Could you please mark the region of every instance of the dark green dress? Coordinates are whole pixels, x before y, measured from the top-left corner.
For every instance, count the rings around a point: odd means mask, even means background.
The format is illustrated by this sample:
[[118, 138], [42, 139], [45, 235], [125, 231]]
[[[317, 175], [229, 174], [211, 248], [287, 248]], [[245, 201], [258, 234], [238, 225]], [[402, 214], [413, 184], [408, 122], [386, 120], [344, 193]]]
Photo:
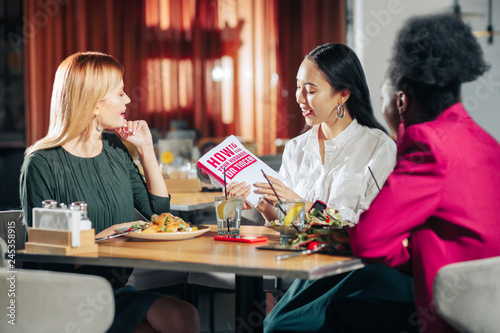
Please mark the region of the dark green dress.
[[[20, 194], [24, 215], [28, 226], [32, 226], [32, 208], [42, 206], [42, 200], [51, 199], [69, 205], [73, 202], [84, 201], [88, 203], [88, 216], [97, 233], [113, 225], [134, 220], [134, 207], [149, 220], [153, 213], [161, 214], [170, 210], [170, 198], [154, 196], [148, 192], [143, 178], [125, 146], [115, 134], [103, 132], [103, 151], [94, 158], [83, 158], [72, 155], [61, 147], [36, 151], [25, 160], [21, 172]], [[122, 332], [131, 331], [143, 319], [152, 303], [158, 298], [159, 294], [139, 292], [128, 286], [115, 291], [116, 315], [111, 331]], [[108, 278], [114, 287], [125, 284], [129, 274], [120, 268], [89, 268], [85, 265], [81, 272], [100, 275]]]
[[85, 201], [88, 205], [88, 215], [97, 233], [115, 224], [133, 221], [134, 217], [134, 207], [146, 217], [150, 218], [153, 213], [162, 213], [170, 210], [170, 199], [155, 196], [149, 193], [138, 168], [133, 161], [125, 146], [115, 134], [103, 132], [103, 151], [94, 158], [83, 158], [72, 155], [61, 147], [37, 151], [30, 155], [23, 164], [21, 176], [21, 187], [20, 192], [23, 209], [28, 227], [32, 222], [32, 208], [41, 206], [43, 200], [53, 199], [60, 203], [70, 204], [77, 201]]

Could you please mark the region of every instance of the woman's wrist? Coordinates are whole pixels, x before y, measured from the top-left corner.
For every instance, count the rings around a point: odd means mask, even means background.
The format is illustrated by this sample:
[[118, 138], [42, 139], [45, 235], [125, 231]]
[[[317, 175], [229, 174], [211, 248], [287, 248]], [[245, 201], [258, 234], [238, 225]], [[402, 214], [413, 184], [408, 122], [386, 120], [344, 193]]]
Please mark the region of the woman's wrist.
[[141, 157], [148, 154], [152, 153], [155, 154], [154, 152], [154, 148], [153, 143], [147, 143], [136, 147], [138, 153]]

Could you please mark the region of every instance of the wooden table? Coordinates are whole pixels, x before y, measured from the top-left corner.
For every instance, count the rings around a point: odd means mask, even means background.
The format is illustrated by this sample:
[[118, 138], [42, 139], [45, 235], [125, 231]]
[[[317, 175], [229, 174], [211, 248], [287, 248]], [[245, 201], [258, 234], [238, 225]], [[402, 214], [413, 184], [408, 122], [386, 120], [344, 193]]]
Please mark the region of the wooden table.
[[[359, 259], [355, 258], [317, 254], [278, 261], [273, 258], [278, 255], [288, 253], [284, 251], [268, 251], [256, 249], [267, 243], [256, 243], [252, 244], [216, 241], [212, 238], [216, 235], [216, 226], [210, 226], [210, 231], [194, 239], [174, 241], [132, 241], [122, 237], [100, 242], [98, 254], [67, 256], [29, 254], [22, 251], [16, 255], [17, 260], [27, 261], [99, 265], [123, 267], [136, 267], [194, 272], [230, 272], [236, 274], [236, 331], [246, 331], [261, 332], [263, 320], [265, 316], [265, 301], [262, 282], [262, 275], [270, 275], [286, 278], [317, 279], [338, 274], [363, 267], [363, 263]], [[246, 235], [265, 236], [269, 238], [268, 244], [279, 243], [279, 234], [274, 230], [258, 226], [241, 226], [241, 233]]]
[[186, 212], [190, 212], [202, 209], [213, 208], [214, 206], [214, 197], [223, 195], [222, 192], [183, 192], [181, 193], [171, 193], [171, 210]]

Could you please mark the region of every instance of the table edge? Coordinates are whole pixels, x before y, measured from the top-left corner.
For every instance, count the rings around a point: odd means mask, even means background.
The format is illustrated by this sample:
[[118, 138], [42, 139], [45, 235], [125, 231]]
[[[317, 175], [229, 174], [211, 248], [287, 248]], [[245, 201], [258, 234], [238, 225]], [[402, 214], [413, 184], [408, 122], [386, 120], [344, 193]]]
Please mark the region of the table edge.
[[284, 278], [296, 278], [310, 280], [314, 280], [350, 271], [364, 267], [365, 265], [360, 258], [354, 258], [324, 266], [308, 271], [295, 271], [265, 268], [247, 267], [237, 267], [237, 273], [235, 273], [235, 266], [221, 266], [208, 263], [205, 264], [173, 261], [168, 262], [142, 259], [105, 257], [91, 257], [83, 255], [67, 256], [40, 254], [35, 254], [20, 252], [16, 252], [16, 260], [23, 261], [50, 262], [55, 263], [82, 264], [103, 266], [122, 267], [128, 267], [191, 272], [216, 272], [233, 273], [240, 276], [261, 276], [266, 275]]

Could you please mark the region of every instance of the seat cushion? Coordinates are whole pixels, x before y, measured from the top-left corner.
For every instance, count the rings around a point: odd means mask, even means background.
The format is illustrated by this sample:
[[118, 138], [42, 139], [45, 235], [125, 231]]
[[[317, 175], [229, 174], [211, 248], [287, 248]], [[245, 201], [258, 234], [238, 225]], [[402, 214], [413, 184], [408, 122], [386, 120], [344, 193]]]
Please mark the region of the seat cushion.
[[[0, 267], [0, 305], [4, 312], [3, 317], [0, 321], [0, 332], [65, 332], [69, 330], [85, 333], [98, 332], [104, 332], [110, 327], [114, 317], [114, 296], [110, 283], [103, 278], [89, 275], [20, 269], [15, 272]], [[15, 319], [15, 327], [7, 321]], [[14, 290], [15, 296], [8, 293], [10, 289]], [[13, 314], [10, 318], [7, 314]]]
[[491, 258], [471, 261], [452, 264], [442, 267], [439, 271], [434, 281], [433, 291], [436, 308], [439, 314], [451, 325], [461, 332], [498, 332], [500, 325], [500, 257]]

